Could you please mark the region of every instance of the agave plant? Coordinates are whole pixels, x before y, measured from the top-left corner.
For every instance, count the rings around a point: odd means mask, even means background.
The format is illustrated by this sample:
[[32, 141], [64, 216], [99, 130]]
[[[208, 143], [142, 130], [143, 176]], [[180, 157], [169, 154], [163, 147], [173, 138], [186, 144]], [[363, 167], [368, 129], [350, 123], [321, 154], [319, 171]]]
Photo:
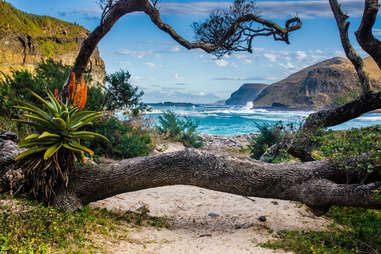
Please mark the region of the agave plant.
[[30, 89], [30, 93], [40, 101], [43, 107], [34, 105], [24, 101], [18, 101], [20, 105], [15, 107], [17, 108], [26, 111], [23, 115], [25, 119], [13, 119], [16, 121], [24, 123], [33, 127], [36, 132], [24, 138], [19, 144], [19, 147], [28, 149], [15, 158], [19, 163], [21, 168], [25, 174], [28, 183], [23, 187], [31, 194], [35, 197], [49, 203], [54, 195], [55, 189], [62, 183], [68, 185], [70, 172], [74, 167], [75, 160], [85, 161], [85, 154], [93, 155], [93, 151], [86, 147], [81, 145], [80, 141], [84, 139], [91, 139], [95, 137], [100, 137], [107, 140], [107, 138], [99, 134], [92, 132], [79, 130], [83, 127], [90, 124], [95, 120], [103, 117], [103, 112], [85, 111], [81, 111], [84, 107], [86, 103], [86, 96], [87, 86], [82, 78], [80, 84], [76, 85], [74, 73], [71, 76], [69, 88], [69, 95], [65, 102], [58, 96], [58, 89], [53, 92], [47, 91], [48, 100], [46, 100]]

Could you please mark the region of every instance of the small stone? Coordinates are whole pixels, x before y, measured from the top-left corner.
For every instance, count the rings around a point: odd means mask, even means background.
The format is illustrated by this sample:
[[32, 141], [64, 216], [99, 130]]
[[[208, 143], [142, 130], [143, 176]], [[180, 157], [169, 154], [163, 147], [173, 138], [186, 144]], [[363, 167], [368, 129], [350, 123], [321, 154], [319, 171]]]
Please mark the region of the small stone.
[[219, 217], [220, 215], [216, 213], [208, 213], [208, 216], [213, 217]]
[[260, 216], [258, 219], [259, 221], [264, 222], [266, 221], [266, 217], [264, 216]]

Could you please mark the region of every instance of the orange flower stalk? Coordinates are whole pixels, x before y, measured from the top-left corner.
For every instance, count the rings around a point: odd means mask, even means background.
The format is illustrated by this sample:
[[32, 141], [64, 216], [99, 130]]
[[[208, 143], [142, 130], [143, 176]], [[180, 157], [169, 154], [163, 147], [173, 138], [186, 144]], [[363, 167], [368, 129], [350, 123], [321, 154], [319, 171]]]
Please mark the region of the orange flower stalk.
[[70, 77], [70, 80], [68, 88], [69, 100], [72, 101], [73, 101], [74, 97], [75, 87], [75, 74], [73, 71]]
[[58, 102], [62, 102], [61, 101], [59, 97], [59, 93], [57, 88], [55, 88], [54, 91], [54, 95]]
[[81, 81], [81, 98], [80, 98], [81, 100], [79, 104], [79, 110], [81, 110], [85, 107], [87, 99], [87, 85], [86, 85], [84, 80], [82, 76]]
[[70, 82], [68, 88], [69, 96], [69, 100], [74, 107], [78, 107], [79, 110], [82, 110], [85, 106], [87, 99], [87, 86], [83, 77], [81, 77], [81, 80], [80, 84], [76, 84], [75, 81], [75, 74], [73, 71], [70, 78]]
[[79, 105], [81, 98], [81, 84], [77, 84], [76, 86], [74, 98], [72, 101], [73, 106], [77, 107]]

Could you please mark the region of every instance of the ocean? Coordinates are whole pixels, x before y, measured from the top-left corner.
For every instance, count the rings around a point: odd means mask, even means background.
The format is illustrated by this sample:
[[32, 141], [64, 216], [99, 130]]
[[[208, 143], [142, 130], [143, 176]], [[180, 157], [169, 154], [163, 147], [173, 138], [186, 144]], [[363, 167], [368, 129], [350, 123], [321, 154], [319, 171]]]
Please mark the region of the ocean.
[[[307, 116], [315, 111], [286, 110], [263, 108], [252, 108], [252, 103], [248, 103], [247, 105], [243, 106], [208, 105], [192, 106], [152, 106], [152, 111], [147, 113], [147, 117], [152, 117], [154, 123], [157, 124], [159, 115], [166, 111], [170, 110], [181, 116], [188, 116], [199, 123], [198, 130], [200, 134], [234, 135], [258, 132], [255, 123], [274, 123], [281, 122], [284, 124], [294, 123], [293, 124], [300, 125]], [[370, 126], [373, 125], [381, 125], [381, 113], [367, 113], [360, 117], [334, 127], [331, 129], [346, 129]]]

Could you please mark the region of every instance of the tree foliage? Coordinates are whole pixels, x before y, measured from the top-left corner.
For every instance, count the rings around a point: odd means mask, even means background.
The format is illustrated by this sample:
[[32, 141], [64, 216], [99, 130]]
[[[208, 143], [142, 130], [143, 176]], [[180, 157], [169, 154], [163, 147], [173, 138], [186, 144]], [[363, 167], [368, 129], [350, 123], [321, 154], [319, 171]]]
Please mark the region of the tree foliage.
[[133, 86], [129, 81], [131, 76], [128, 71], [122, 70], [106, 76], [106, 80], [107, 84], [105, 88], [105, 97], [104, 106], [106, 110], [126, 109], [134, 115], [138, 115], [142, 111], [147, 110], [147, 105], [142, 102], [143, 91], [139, 91], [138, 87]]

